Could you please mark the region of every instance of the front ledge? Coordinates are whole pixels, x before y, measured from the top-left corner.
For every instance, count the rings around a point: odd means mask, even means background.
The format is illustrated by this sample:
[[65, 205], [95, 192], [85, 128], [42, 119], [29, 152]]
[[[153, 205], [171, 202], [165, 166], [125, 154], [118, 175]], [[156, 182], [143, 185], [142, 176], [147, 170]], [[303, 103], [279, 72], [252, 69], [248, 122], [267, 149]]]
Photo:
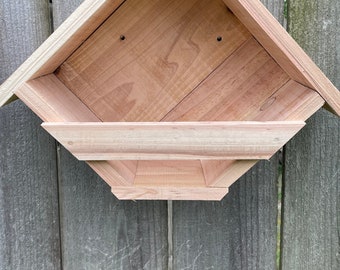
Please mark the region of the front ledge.
[[[150, 199], [165, 200], [220, 200], [227, 194], [229, 185], [252, 166], [258, 159], [268, 159], [302, 128], [306, 124], [302, 121], [225, 121], [221, 122], [91, 122], [43, 123], [42, 126], [55, 138], [80, 160], [87, 160], [111, 187], [113, 192], [119, 199], [146, 200]], [[229, 183], [220, 184], [221, 179], [229, 178]], [[235, 168], [234, 159], [239, 161]], [[216, 173], [222, 169], [222, 173]]]

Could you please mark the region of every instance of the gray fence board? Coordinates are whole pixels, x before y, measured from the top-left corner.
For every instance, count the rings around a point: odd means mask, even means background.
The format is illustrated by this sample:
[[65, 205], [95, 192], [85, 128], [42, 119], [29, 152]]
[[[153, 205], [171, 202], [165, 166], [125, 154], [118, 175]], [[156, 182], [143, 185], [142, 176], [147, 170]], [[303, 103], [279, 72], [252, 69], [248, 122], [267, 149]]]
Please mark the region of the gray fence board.
[[[57, 183], [55, 142], [39, 126], [41, 121], [25, 106], [19, 101], [0, 109], [0, 245], [0, 269], [60, 269], [60, 257]], [[1, 0], [0, 5], [0, 40], [1, 44], [0, 57], [0, 84], [49, 36], [49, 18], [48, 1], [24, 1], [20, 4], [16, 1], [9, 1]]]
[[[84, 162], [79, 162], [64, 149], [56, 150], [55, 143], [40, 127], [40, 120], [18, 101], [0, 110], [0, 269], [62, 269], [93, 269], [168, 269], [167, 202], [120, 202], [112, 195], [108, 186]], [[172, 237], [170, 244], [172, 269], [275, 269], [277, 200], [278, 155], [269, 162], [261, 162], [231, 187], [229, 195], [221, 202], [174, 202], [171, 229]], [[339, 119], [322, 110], [308, 122], [308, 126], [288, 144], [285, 151], [284, 204], [282, 247], [282, 270], [316, 269], [334, 270], [340, 268], [340, 240], [338, 235], [340, 220], [340, 193], [339, 184], [340, 152]], [[340, 2], [336, 0], [289, 1], [288, 25], [291, 33], [333, 81], [340, 88], [340, 56]], [[7, 78], [34, 50], [48, 36], [50, 27], [48, 0], [27, 0], [20, 4], [16, 1], [0, 0], [0, 82]], [[54, 27], [58, 26], [83, 0], [53, 0]], [[263, 0], [277, 18], [283, 23], [283, 0]]]
[[261, 162], [232, 186], [228, 195], [220, 202], [174, 202], [174, 269], [253, 269], [266, 269], [271, 270], [275, 268], [276, 232], [277, 202], [277, 195], [276, 182], [278, 173], [277, 156], [270, 162]]
[[72, 13], [84, 0], [54, 0], [52, 1], [53, 17], [53, 24], [55, 29], [61, 24], [62, 24], [64, 20], [68, 18]]
[[[284, 204], [282, 269], [287, 269], [331, 270], [340, 269], [340, 240], [339, 236], [340, 224], [340, 132], [340, 123], [339, 119], [324, 111], [320, 111], [309, 121], [307, 126], [287, 145], [286, 150]], [[340, 44], [340, 2], [336, 0], [314, 0], [308, 1], [296, 0], [290, 2], [288, 20], [290, 32], [335, 84], [339, 89], [340, 85]]]
[[63, 262], [64, 269], [166, 269], [167, 263], [167, 224], [166, 203], [154, 201], [147, 202], [119, 201], [113, 196], [108, 185], [101, 179], [83, 162], [78, 161], [62, 148], [60, 162], [61, 177], [60, 190], [61, 214], [61, 226]]
[[[276, 261], [276, 251], [277, 231], [276, 227], [277, 219], [277, 184], [279, 165], [277, 155], [269, 162], [261, 161], [244, 176], [233, 184], [227, 197], [220, 203], [186, 202], [180, 202], [174, 203], [174, 269], [269, 269], [275, 269]], [[268, 1], [262, 1], [278, 20], [283, 24], [283, 1]]]
[[0, 81], [1, 83], [13, 73], [33, 52], [50, 34], [50, 22], [49, 15], [48, 0], [28, 0], [20, 4], [16, 1], [12, 1], [0, 0], [0, 39], [1, 43], [0, 58]]
[[[61, 213], [62, 257], [64, 269], [167, 269], [168, 252], [167, 239], [167, 202], [156, 201], [144, 202], [118, 201], [111, 192], [109, 186], [101, 179], [83, 162], [78, 161], [62, 148], [60, 152], [60, 191]], [[82, 1], [53, 1], [54, 26], [58, 26]]]

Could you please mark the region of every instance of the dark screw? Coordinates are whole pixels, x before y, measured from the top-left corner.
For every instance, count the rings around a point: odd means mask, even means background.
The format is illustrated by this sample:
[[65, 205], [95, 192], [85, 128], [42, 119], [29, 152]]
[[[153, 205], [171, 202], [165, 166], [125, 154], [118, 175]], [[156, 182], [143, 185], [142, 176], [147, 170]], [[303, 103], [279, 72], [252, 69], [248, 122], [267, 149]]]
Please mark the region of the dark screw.
[[217, 39], [218, 42], [222, 41], [222, 37], [220, 36], [218, 36]]

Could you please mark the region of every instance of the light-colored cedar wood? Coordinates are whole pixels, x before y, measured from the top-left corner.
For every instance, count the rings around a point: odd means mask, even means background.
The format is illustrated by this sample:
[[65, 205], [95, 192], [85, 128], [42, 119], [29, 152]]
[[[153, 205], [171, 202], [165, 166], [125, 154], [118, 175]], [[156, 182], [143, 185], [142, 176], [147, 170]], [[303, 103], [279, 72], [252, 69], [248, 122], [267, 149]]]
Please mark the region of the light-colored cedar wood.
[[263, 5], [259, 0], [223, 0], [225, 3], [262, 45], [283, 69], [289, 74], [292, 79], [317, 91], [324, 99], [338, 116], [340, 116], [340, 93], [329, 80], [287, 32], [283, 28]]
[[145, 160], [147, 161], [138, 161], [138, 165], [134, 185], [137, 186], [143, 186], [145, 187], [150, 184], [155, 187], [185, 187], [189, 188], [198, 187], [202, 188], [206, 186], [205, 184], [205, 180], [201, 165], [199, 160], [183, 161], [179, 160], [161, 161], [163, 160], [153, 161]]
[[258, 160], [202, 160], [201, 162], [207, 187], [208, 186], [215, 187], [229, 187], [238, 179], [243, 175], [256, 164]]
[[220, 201], [228, 192], [228, 188], [200, 187], [165, 187], [151, 186], [149, 185], [144, 187], [140, 186], [136, 187], [116, 187], [112, 188], [112, 192], [116, 195], [118, 199], [123, 200], [187, 200], [215, 201]]
[[[170, 112], [162, 121], [213, 120], [255, 120], [260, 121], [281, 120], [306, 120], [323, 105], [324, 101], [316, 92], [292, 80], [287, 81], [289, 78], [254, 39], [250, 39], [236, 51], [199, 86]], [[207, 185], [228, 186], [255, 165], [256, 161], [206, 161], [201, 163], [206, 174]], [[261, 72], [266, 69], [271, 75]], [[238, 90], [236, 96], [234, 90], [235, 86]]]
[[[257, 41], [252, 38], [246, 42], [236, 51], [200, 85], [168, 114], [162, 121], [212, 120], [254, 120], [256, 115], [264, 113], [263, 104], [277, 92], [289, 79], [285, 72], [271, 58]], [[224, 186], [228, 187], [252, 167], [256, 162], [255, 160], [243, 161], [210, 161], [206, 160], [201, 162], [205, 175], [207, 186]], [[271, 102], [272, 110], [267, 110], [274, 114], [276, 102]], [[264, 120], [271, 120], [277, 118], [267, 118]], [[269, 105], [264, 109], [269, 109]]]
[[59, 81], [55, 75], [51, 74], [25, 83], [18, 88], [15, 94], [40, 117], [44, 121], [62, 122], [67, 121], [73, 122], [78, 121], [87, 121], [100, 122], [100, 120], [64, 85]]
[[[294, 81], [291, 80], [273, 94], [259, 103], [257, 109], [255, 109], [246, 114], [244, 120], [252, 119], [256, 121], [268, 121], [275, 118], [278, 121], [305, 121], [319, 109], [323, 106], [324, 101], [318, 93]], [[212, 161], [205, 160], [207, 161], [202, 161], [202, 166], [205, 173], [206, 180], [208, 185], [217, 186], [228, 186], [235, 181], [242, 175], [255, 165], [256, 161]], [[241, 111], [248, 109], [244, 106], [240, 105], [239, 107], [234, 107], [234, 109], [239, 111], [239, 113], [230, 112], [230, 115], [226, 114], [226, 118], [232, 118], [234, 114], [240, 115]]]
[[306, 124], [301, 121], [259, 122], [232, 121], [228, 122], [129, 122], [119, 123], [115, 122], [95, 123], [87, 122], [68, 123], [48, 122], [41, 124], [46, 130], [80, 160], [177, 160], [212, 159], [268, 159], [300, 130]]
[[[225, 6], [221, 0], [191, 0], [185, 1], [177, 0], [173, 1], [163, 0], [156, 1], [142, 0], [132, 0], [125, 3], [68, 59], [61, 66], [56, 73], [59, 79], [94, 112], [103, 121], [159, 121], [244, 42], [250, 38], [250, 34], [229, 10]], [[221, 42], [216, 41], [218, 36], [222, 38]], [[122, 35], [125, 39], [121, 40]]]
[[[87, 15], [80, 16], [80, 27], [65, 27], [69, 40], [62, 35], [46, 44], [58, 44], [58, 49], [40, 53], [24, 67], [23, 76], [15, 78], [15, 88], [43, 119], [48, 116], [52, 121], [63, 122], [63, 118], [70, 117], [65, 121], [170, 121], [176, 121], [277, 120], [302, 117], [306, 114], [313, 114], [323, 101], [311, 94], [311, 90], [291, 80], [289, 76], [298, 81], [297, 74], [307, 80], [301, 82], [319, 91], [334, 109], [334, 105], [327, 98], [336, 103], [338, 96], [331, 91], [335, 89], [318, 69], [312, 66], [305, 77], [303, 65], [293, 66], [306, 56], [293, 49], [287, 53], [280, 35], [271, 37], [271, 31], [277, 26], [265, 25], [261, 28], [259, 22], [269, 23], [272, 18], [261, 18], [262, 11], [252, 10], [257, 4], [248, 0], [240, 0], [241, 4], [233, 4], [235, 8], [259, 18], [254, 24], [251, 18], [245, 18], [245, 24], [265, 48], [264, 50], [231, 12], [226, 9], [222, 0], [204, 1], [191, 0], [185, 2], [160, 0], [156, 2], [131, 0], [123, 4], [79, 49], [75, 50], [123, 1], [105, 4], [99, 1], [87, 5], [83, 10]], [[229, 186], [237, 175], [246, 172], [255, 161], [196, 161], [196, 177], [213, 186]], [[143, 172], [146, 180], [151, 163], [126, 160], [127, 161], [90, 162], [97, 172], [111, 185], [132, 184], [137, 173]], [[93, 159], [118, 158], [122, 159], [169, 158], [171, 147], [159, 148], [146, 143], [143, 152], [117, 154], [104, 152]], [[212, 158], [202, 154], [206, 149], [193, 150], [184, 144], [184, 151], [179, 147], [170, 158]], [[160, 182], [172, 182], [172, 163], [154, 162], [154, 170], [161, 172]], [[259, 156], [218, 155], [222, 149], [215, 149], [214, 158], [259, 158]], [[36, 76], [43, 75], [53, 72], [63, 81], [62, 83], [52, 74], [26, 83], [29, 74]], [[82, 26], [88, 31], [81, 38], [69, 33], [81, 33]], [[73, 51], [74, 53], [55, 73], [55, 70]], [[92, 12], [96, 15], [87, 22], [84, 18]], [[291, 95], [291, 88], [299, 88], [298, 95]], [[174, 178], [186, 177], [185, 171], [178, 170], [179, 176]], [[38, 65], [30, 71], [26, 70], [33, 62]], [[48, 88], [57, 90], [60, 95], [49, 92]], [[182, 161], [184, 167], [190, 167], [190, 163]], [[171, 138], [174, 134], [170, 133], [163, 138]], [[312, 83], [321, 86], [321, 92]], [[191, 186], [197, 185], [203, 181], [196, 181]], [[135, 141], [132, 149], [138, 149]], [[68, 98], [65, 104], [62, 95]], [[265, 49], [274, 57], [275, 61], [268, 54]], [[37, 101], [29, 101], [37, 96]], [[200, 143], [201, 148], [208, 146]], [[222, 36], [218, 42], [216, 36]], [[75, 17], [70, 22], [78, 21]], [[57, 104], [50, 105], [51, 100]], [[73, 116], [74, 106], [77, 110]], [[310, 76], [315, 75], [316, 81]], [[91, 120], [85, 120], [88, 115]], [[108, 7], [114, 8], [109, 12]], [[302, 103], [299, 98], [306, 101]]]
[[[23, 84], [17, 91], [16, 94], [44, 121], [54, 121], [59, 122], [64, 121], [68, 121], [72, 122], [77, 121], [89, 121], [100, 122], [100, 120], [76, 97], [59, 81], [55, 75], [50, 74], [28, 82]], [[110, 186], [115, 185], [123, 185], [132, 184], [133, 182], [136, 169], [136, 162], [130, 161], [117, 161], [113, 164], [106, 162], [101, 162], [89, 161], [88, 163]]]
[[[166, 201], [144, 201], [138, 202], [128, 201], [120, 202], [112, 195], [111, 190], [85, 163], [79, 162], [62, 147], [60, 153], [60, 171], [62, 175], [59, 184], [59, 207], [62, 219], [60, 226], [61, 239], [62, 269], [120, 269], [124, 268], [141, 269], [145, 268], [161, 270], [167, 270], [167, 210]], [[54, 0], [53, 5], [53, 23], [58, 26], [83, 0]]]
[[203, 173], [201, 164], [199, 160], [181, 161], [182, 160], [151, 161], [138, 161], [138, 165], [133, 189], [126, 189], [123, 187], [113, 187], [112, 192], [120, 199], [154, 199], [189, 200], [220, 200], [227, 194], [228, 190], [227, 188], [222, 188], [218, 189], [209, 187], [206, 186], [206, 181]]
[[51, 73], [62, 64], [71, 53], [78, 48], [99, 25], [116, 9], [125, 1], [121, 0], [115, 0], [111, 1], [103, 0], [87, 0], [52, 34], [13, 74], [0, 86], [0, 106], [4, 105], [7, 101], [11, 99], [13, 95], [22, 84], [31, 79]]
[[[23, 85], [19, 88], [17, 92], [21, 99], [34, 108], [36, 113], [45, 121], [101, 121], [85, 106], [57, 79], [55, 75], [51, 74], [31, 81]], [[133, 183], [135, 178], [137, 167], [137, 161], [121, 161], [117, 160], [113, 161], [88, 161], [87, 163], [111, 186], [124, 185]], [[158, 181], [163, 181], [166, 179], [170, 179], [176, 183], [176, 179], [184, 179], [189, 183], [200, 186], [204, 178], [201, 172], [201, 167], [200, 165], [195, 168], [197, 171], [197, 177], [187, 177], [185, 170], [177, 169], [177, 178], [173, 177], [173, 172], [168, 176], [164, 175]], [[169, 172], [173, 169], [172, 163], [168, 165], [165, 163], [161, 164], [162, 166], [158, 162], [158, 171]], [[181, 163], [181, 168], [188, 167], [187, 161]], [[139, 167], [139, 172], [145, 172], [143, 165]], [[139, 180], [144, 178], [140, 175]]]
[[112, 187], [115, 186], [131, 186], [134, 182], [136, 169], [137, 169], [137, 161], [123, 161], [117, 160], [115, 161], [86, 161], [87, 164], [102, 178]]
[[271, 119], [275, 119], [278, 121], [305, 121], [310, 117], [319, 109], [323, 106], [325, 102], [318, 93], [294, 81], [290, 80], [290, 81], [272, 95], [268, 97], [265, 101], [260, 104], [260, 109], [254, 112], [253, 111], [252, 119], [258, 121], [267, 121]]
[[[276, 157], [272, 162], [261, 162], [232, 186], [227, 196], [220, 203], [194, 202], [181, 201], [173, 203], [173, 224], [172, 228], [173, 234], [171, 243], [173, 243], [173, 269], [236, 269], [269, 270], [275, 269], [277, 233], [277, 161]], [[283, 18], [283, 0], [262, 0], [270, 7], [273, 13]]]
[[[161, 55], [155, 55], [160, 59], [159, 62], [165, 64], [169, 62], [171, 64], [168, 68], [164, 65], [161, 66], [166, 68], [165, 73], [162, 75], [165, 79], [170, 76], [173, 68], [177, 61], [185, 63], [187, 66], [180, 67], [179, 72], [191, 64], [190, 61], [196, 61], [192, 64], [197, 66], [202, 65], [201, 69], [207, 68], [207, 62], [205, 59], [203, 63], [198, 63], [198, 60], [202, 59], [207, 56], [207, 59], [211, 62], [212, 60], [216, 62], [216, 59], [212, 59], [219, 53], [222, 55], [227, 56], [248, 38], [250, 37], [249, 33], [242, 27], [232, 14], [226, 10], [224, 4], [220, 1], [206, 1], [203, 3], [204, 7], [204, 12], [212, 13], [206, 15], [198, 19], [204, 18], [206, 26], [206, 28], [202, 27], [197, 29], [192, 29], [195, 24], [195, 20], [197, 20], [197, 16], [192, 13], [197, 11], [197, 8], [201, 7], [202, 3], [199, 3], [191, 1], [189, 5], [194, 4], [194, 9], [188, 15], [193, 16], [194, 20], [191, 17], [191, 22], [186, 18], [186, 24], [183, 29], [180, 29], [180, 40], [175, 42], [177, 46], [173, 45], [168, 48], [168, 55], [164, 55], [164, 51]], [[102, 46], [92, 46], [92, 48], [87, 48], [87, 50], [94, 50], [98, 54], [100, 69], [96, 64], [92, 68], [96, 70], [91, 76], [91, 89], [94, 79], [94, 74], [98, 77], [97, 71], [105, 70], [104, 62], [106, 62], [109, 68], [114, 69], [112, 58], [115, 60], [115, 66], [119, 60], [122, 64], [118, 65], [118, 68], [124, 63], [122, 57], [128, 53], [132, 54], [127, 58], [136, 57], [136, 47], [140, 48], [143, 40], [144, 46], [148, 48], [155, 42], [154, 39], [162, 38], [163, 39], [167, 37], [169, 32], [173, 26], [169, 30], [168, 27], [166, 33], [161, 33], [157, 34], [153, 33], [154, 37], [145, 39], [140, 30], [139, 21], [146, 21], [150, 23], [150, 16], [144, 16], [144, 18], [139, 14], [135, 17], [140, 19], [137, 24], [135, 19], [128, 19], [126, 12], [120, 11], [125, 8], [125, 4], [117, 11], [113, 17], [122, 12], [119, 19], [125, 22], [115, 21], [113, 25], [109, 25], [116, 18], [113, 18], [110, 23], [110, 19], [106, 22], [109, 26], [105, 31], [110, 31], [110, 37], [115, 33], [117, 38], [123, 33], [113, 31], [122, 31], [126, 38], [125, 43], [122, 43], [120, 39], [117, 44], [117, 39], [116, 39], [111, 40], [112, 44], [111, 48], [108, 47], [108, 43], [105, 37], [99, 37], [103, 39], [103, 42]], [[114, 109], [111, 104], [109, 104], [110, 108], [108, 109], [99, 102], [97, 107], [93, 110], [102, 121], [109, 121], [113, 119], [113, 117], [117, 117], [123, 113], [120, 112], [109, 112]], [[121, 99], [114, 103], [120, 102], [120, 106], [128, 108], [135, 101], [126, 103], [122, 94], [126, 95], [130, 93], [123, 93], [124, 87], [122, 88], [116, 89], [121, 92], [112, 97]], [[191, 57], [193, 60], [188, 59], [182, 60], [183, 56], [182, 51], [183, 45], [188, 47], [187, 53], [193, 50], [198, 56], [197, 58], [195, 54]], [[171, 19], [174, 20], [179, 20], [179, 16], [189, 8], [186, 5], [186, 10], [179, 12], [178, 11], [174, 14], [168, 14], [167, 20]], [[137, 114], [133, 120], [147, 121], [150, 113], [148, 110], [148, 115]], [[204, 71], [205, 76], [201, 75], [201, 79], [202, 79], [221, 62], [224, 58], [219, 59], [219, 61], [212, 66], [210, 62], [208, 72]], [[84, 54], [81, 63], [82, 67], [86, 66], [86, 61], [90, 61], [92, 64], [93, 54], [91, 58], [86, 56], [89, 54]], [[126, 8], [128, 13], [134, 14], [132, 13], [139, 8], [134, 6], [137, 4], [130, 1], [131, 6]], [[162, 18], [156, 18], [158, 21], [154, 21], [152, 27], [159, 32], [161, 28], [157, 25]], [[156, 116], [159, 121], [162, 116], [158, 107], [157, 111], [153, 112], [152, 120]], [[228, 42], [226, 43], [216, 43], [216, 37], [220, 35]], [[161, 1], [155, 6], [150, 6], [151, 10], [157, 8], [164, 6], [165, 1]], [[201, 52], [197, 52], [197, 48], [195, 46], [195, 42], [199, 42], [199, 46], [203, 49], [204, 56]], [[161, 53], [166, 46], [167, 38], [161, 42], [159, 46], [162, 46]], [[139, 1], [138, 4], [145, 8], [145, 5], [149, 5], [151, 4], [144, 1], [143, 3]], [[172, 4], [172, 8], [179, 5], [184, 4], [178, 1]], [[111, 75], [107, 72], [106, 72], [97, 79], [101, 83], [100, 79], [104, 76]], [[100, 110], [105, 110], [104, 115], [98, 113], [97, 108]], [[151, 17], [152, 17], [158, 14], [161, 10], [156, 10]], [[164, 164], [163, 171], [169, 171], [169, 168]], [[193, 78], [199, 83], [197, 72]], [[134, 93], [136, 97], [142, 95], [138, 91]], [[152, 46], [151, 54], [155, 51], [155, 45]], [[159, 67], [155, 72], [156, 77], [160, 71]], [[211, 43], [205, 42], [201, 44], [201, 42], [211, 39]], [[62, 69], [57, 72], [58, 76], [62, 74]], [[112, 103], [110, 96], [106, 102]], [[112, 57], [107, 57], [107, 55], [109, 48], [110, 49], [109, 53]], [[78, 50], [71, 58], [78, 54], [80, 50]], [[88, 76], [88, 67], [84, 76]], [[178, 89], [178, 80], [174, 84]], [[110, 161], [112, 166], [117, 161]], [[150, 103], [155, 103], [155, 99], [151, 98], [152, 102]], [[172, 32], [172, 36], [177, 35], [177, 33]], [[163, 29], [166, 27], [166, 22], [164, 22]], [[142, 90], [149, 89], [144, 86]], [[82, 46], [84, 48], [89, 41]], [[149, 62], [152, 68], [153, 62]], [[122, 24], [123, 24], [123, 27], [117, 27]], [[98, 44], [98, 37], [95, 44]], [[151, 13], [147, 9], [145, 12]], [[232, 49], [228, 48], [233, 45]], [[177, 80], [175, 77], [172, 81]], [[226, 21], [230, 19], [230, 23]], [[234, 41], [239, 38], [241, 40]], [[106, 48], [106, 50], [102, 50], [102, 48]], [[143, 68], [139, 68], [139, 70], [143, 70]], [[101, 87], [99, 91], [103, 91]], [[130, 11], [132, 7], [134, 10]], [[163, 114], [168, 112], [166, 110]], [[148, 59], [151, 57], [145, 57]], [[84, 87], [82, 86], [82, 92]], [[189, 87], [187, 90], [191, 90]], [[134, 98], [132, 94], [132, 100]], [[102, 26], [101, 28], [106, 29]], [[113, 27], [116, 29], [111, 29]], [[150, 50], [148, 52], [150, 55]], [[122, 49], [125, 48], [125, 51]], [[128, 24], [126, 24], [127, 20]], [[144, 63], [145, 59], [143, 59]]]
[[[253, 120], [252, 114], [260, 109], [261, 103], [270, 96], [271, 96], [289, 80], [288, 76], [267, 53], [257, 41], [251, 38], [236, 51], [221, 65], [212, 73], [193, 91], [174, 108], [162, 121], [202, 121]], [[276, 120], [275, 118], [270, 120]]]

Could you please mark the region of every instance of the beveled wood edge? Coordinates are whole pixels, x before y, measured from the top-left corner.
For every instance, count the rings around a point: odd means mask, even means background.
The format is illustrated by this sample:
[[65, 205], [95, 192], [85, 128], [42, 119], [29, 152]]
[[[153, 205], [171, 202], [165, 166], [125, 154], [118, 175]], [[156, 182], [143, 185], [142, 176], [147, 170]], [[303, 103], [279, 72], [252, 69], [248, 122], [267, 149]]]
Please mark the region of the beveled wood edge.
[[304, 121], [223, 121], [219, 122], [92, 122], [69, 122], [63, 123], [57, 122], [53, 123], [49, 122], [43, 123], [42, 127], [63, 145], [75, 156], [80, 160], [204, 160], [247, 160], [268, 159], [289, 140], [305, 125]]
[[249, 30], [259, 42], [292, 79], [312, 89], [316, 90], [329, 105], [332, 109], [331, 111], [336, 113], [340, 117], [340, 92], [324, 74], [291, 36], [286, 31], [259, 0], [223, 0], [227, 6]]
[[111, 191], [119, 200], [186, 200], [209, 201], [221, 201], [228, 192], [228, 188], [204, 187], [178, 187], [174, 186], [164, 187], [151, 186], [142, 186], [120, 187], [117, 186], [112, 188]]
[[125, 1], [123, 0], [85, 0], [74, 12], [24, 63], [0, 86], [0, 107], [8, 103], [13, 100], [13, 96], [18, 88], [24, 83], [32, 79], [54, 72], [56, 68], [79, 47], [88, 36], [92, 34], [101, 23]]
[[[55, 74], [49, 74], [22, 84], [16, 92], [19, 98], [27, 105], [44, 121], [100, 121], [78, 98], [74, 96], [72, 92], [56, 78]], [[134, 174], [132, 177], [131, 173], [121, 161], [117, 161], [113, 164], [109, 164], [108, 162], [93, 162], [89, 161], [88, 164], [107, 182], [116, 185], [131, 185], [134, 180]], [[65, 101], [65, 95], [67, 98]]]

